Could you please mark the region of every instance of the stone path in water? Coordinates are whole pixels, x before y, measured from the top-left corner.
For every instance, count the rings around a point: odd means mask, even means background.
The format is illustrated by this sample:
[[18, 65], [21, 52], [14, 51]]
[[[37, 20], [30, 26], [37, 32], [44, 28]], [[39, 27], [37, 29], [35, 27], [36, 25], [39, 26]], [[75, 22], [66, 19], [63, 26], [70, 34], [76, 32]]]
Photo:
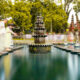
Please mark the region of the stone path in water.
[[78, 48], [79, 47], [69, 46], [58, 45], [54, 45], [54, 47], [55, 47], [68, 52], [80, 54], [80, 47]]
[[21, 46], [17, 46], [19, 47], [15, 47], [10, 50], [11, 51], [2, 52], [0, 53], [0, 57], [4, 55], [10, 54], [9, 53], [14, 51], [17, 50], [24, 48]]

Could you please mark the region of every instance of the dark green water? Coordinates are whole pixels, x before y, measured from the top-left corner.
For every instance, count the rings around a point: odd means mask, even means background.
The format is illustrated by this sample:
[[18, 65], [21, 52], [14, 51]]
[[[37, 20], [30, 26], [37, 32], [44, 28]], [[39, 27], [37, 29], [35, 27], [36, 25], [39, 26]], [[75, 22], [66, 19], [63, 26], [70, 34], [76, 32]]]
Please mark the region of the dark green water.
[[24, 48], [20, 50], [18, 50], [13, 53], [11, 53], [5, 56], [0, 58], [0, 80], [80, 80], [80, 56], [71, 54], [72, 53], [68, 53], [64, 51], [57, 49], [53, 47], [52, 46], [52, 50], [51, 53], [45, 54], [30, 54], [28, 50], [28, 47], [26, 46], [24, 46]]

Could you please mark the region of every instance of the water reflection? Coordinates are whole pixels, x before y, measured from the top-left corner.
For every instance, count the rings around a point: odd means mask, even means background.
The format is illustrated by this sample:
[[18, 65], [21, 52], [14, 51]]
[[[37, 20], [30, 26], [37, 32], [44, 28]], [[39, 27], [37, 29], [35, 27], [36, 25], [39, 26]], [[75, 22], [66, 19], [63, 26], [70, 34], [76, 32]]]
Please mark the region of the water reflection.
[[68, 80], [78, 80], [78, 55], [76, 55], [68, 54], [68, 65], [69, 73], [69, 77], [70, 79]]
[[78, 80], [80, 80], [80, 56], [78, 56]]
[[3, 64], [4, 62], [3, 66], [4, 65], [5, 78], [6, 80], [10, 80], [9, 77], [10, 79], [9, 75], [10, 75], [11, 63], [11, 55], [7, 55], [9, 56], [4, 56]]
[[4, 57], [0, 59], [0, 80], [11, 80], [9, 79], [11, 68], [11, 55], [7, 55], [9, 56], [4, 56]]
[[[59, 49], [54, 48], [53, 53], [51, 55], [52, 59], [52, 63], [50, 63], [48, 74], [48, 78], [45, 80], [68, 80], [67, 77], [67, 63], [66, 65], [67, 61], [67, 56], [66, 52]], [[52, 57], [52, 55], [53, 55], [53, 56]]]
[[71, 54], [72, 53], [68, 53], [59, 49], [57, 49], [53, 47], [52, 46], [52, 50], [51, 53], [45, 54], [30, 54], [28, 50], [28, 48], [26, 45], [22, 50], [18, 50], [11, 54], [10, 52], [10, 54], [0, 58], [0, 80], [80, 80], [79, 73], [80, 75], [80, 68], [79, 70], [80, 65], [79, 60], [80, 62], [80, 56]]
[[0, 80], [4, 80], [4, 73], [3, 64], [3, 60], [4, 59], [0, 58]]

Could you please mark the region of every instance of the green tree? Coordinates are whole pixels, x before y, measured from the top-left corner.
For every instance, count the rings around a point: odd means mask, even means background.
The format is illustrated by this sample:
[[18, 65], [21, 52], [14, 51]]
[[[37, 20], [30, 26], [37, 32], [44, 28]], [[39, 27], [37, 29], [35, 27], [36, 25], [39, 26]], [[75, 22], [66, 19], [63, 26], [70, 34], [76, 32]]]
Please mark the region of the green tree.
[[30, 12], [31, 8], [31, 4], [28, 2], [20, 1], [19, 1], [15, 2], [15, 4], [13, 6], [13, 8], [11, 14], [14, 20], [16, 25], [18, 25], [23, 32], [24, 34], [25, 32], [25, 30], [30, 30], [31, 25], [32, 27], [31, 20], [31, 16]]
[[58, 6], [53, 2], [49, 1], [51, 0], [46, 0], [43, 2], [42, 2], [39, 0], [34, 2], [33, 1], [31, 11], [32, 19], [33, 27], [36, 19], [37, 14], [40, 13], [41, 13], [44, 19], [45, 25], [48, 32], [50, 32], [51, 27], [52, 29], [52, 31], [57, 32], [61, 32], [67, 28], [67, 16], [65, 12], [62, 8], [62, 6]]
[[5, 18], [11, 15], [8, 13], [10, 12], [12, 4], [13, 3], [9, 0], [0, 0], [0, 17], [1, 15], [4, 19]]
[[74, 0], [74, 4], [75, 4], [74, 8], [76, 12], [76, 13], [80, 12], [80, 0]]
[[62, 8], [62, 6], [58, 6], [54, 3], [50, 3], [49, 1], [45, 2], [44, 3], [43, 14], [45, 23], [46, 23], [47, 30], [50, 31], [51, 26], [52, 27], [52, 31], [56, 32], [60, 32], [65, 31], [65, 30], [67, 27], [67, 16], [65, 12]]
[[71, 10], [71, 8], [69, 11], [70, 5], [73, 1], [74, 0], [64, 0], [65, 4], [64, 2], [64, 9], [69, 17], [69, 14]]
[[50, 32], [50, 30], [54, 31], [55, 32], [61, 32], [67, 28], [67, 17], [66, 13], [63, 9], [62, 6], [58, 6], [51, 0], [44, 0], [44, 2], [43, 2], [39, 0], [34, 0], [36, 1], [31, 0], [25, 1], [27, 0], [15, 0], [14, 6], [10, 0], [5, 1], [7, 0], [1, 0], [0, 3], [0, 15], [4, 17], [5, 18], [11, 16], [13, 17], [11, 18], [13, 18], [16, 25], [20, 27], [21, 30], [25, 33], [26, 30], [33, 30], [33, 29], [35, 25], [36, 17], [38, 14], [39, 13], [41, 13], [44, 19], [45, 25], [48, 32]]

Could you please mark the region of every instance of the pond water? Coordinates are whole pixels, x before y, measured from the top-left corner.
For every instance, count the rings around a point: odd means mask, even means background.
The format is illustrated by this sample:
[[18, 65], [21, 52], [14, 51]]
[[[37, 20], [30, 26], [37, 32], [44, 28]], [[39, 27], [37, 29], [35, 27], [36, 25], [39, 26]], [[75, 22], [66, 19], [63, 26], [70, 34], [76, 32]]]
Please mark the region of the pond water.
[[52, 49], [50, 53], [44, 54], [30, 54], [28, 50], [28, 46], [24, 45], [24, 48], [20, 50], [18, 50], [5, 56], [1, 57], [0, 58], [0, 80], [80, 80], [80, 56], [71, 54], [71, 53], [66, 52], [56, 48], [52, 47]]

